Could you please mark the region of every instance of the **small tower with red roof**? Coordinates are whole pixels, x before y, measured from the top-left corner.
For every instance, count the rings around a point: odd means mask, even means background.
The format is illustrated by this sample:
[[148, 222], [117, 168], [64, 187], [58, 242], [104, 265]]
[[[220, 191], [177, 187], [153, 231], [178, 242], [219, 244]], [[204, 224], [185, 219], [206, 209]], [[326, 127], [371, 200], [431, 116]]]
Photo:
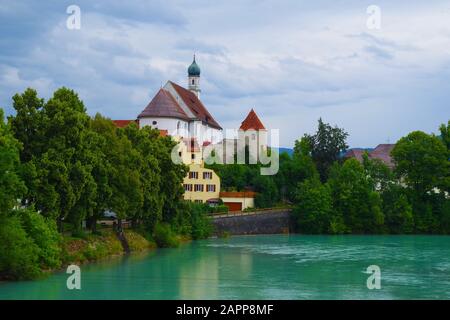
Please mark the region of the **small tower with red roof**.
[[238, 133], [238, 137], [244, 144], [249, 146], [249, 149], [258, 152], [258, 150], [267, 150], [267, 131], [262, 122], [257, 115], [253, 108], [241, 124]]

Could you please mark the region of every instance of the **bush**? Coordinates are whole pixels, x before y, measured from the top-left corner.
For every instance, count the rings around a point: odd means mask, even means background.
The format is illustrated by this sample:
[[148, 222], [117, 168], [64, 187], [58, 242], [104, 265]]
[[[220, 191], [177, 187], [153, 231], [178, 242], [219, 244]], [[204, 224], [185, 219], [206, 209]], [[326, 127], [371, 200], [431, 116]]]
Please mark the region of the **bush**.
[[40, 250], [30, 237], [28, 237], [18, 217], [11, 217], [4, 215], [0, 215], [0, 277], [14, 279], [30, 279], [38, 277], [41, 273], [39, 266], [39, 262]]
[[310, 233], [315, 234], [326, 233], [330, 231], [333, 233], [339, 233], [336, 225], [330, 225], [330, 222], [332, 214], [332, 203], [331, 190], [327, 184], [322, 184], [318, 178], [314, 179], [309, 179], [299, 185], [297, 192], [297, 204], [294, 209], [293, 213], [298, 231], [302, 233]]
[[228, 213], [229, 210], [227, 206], [222, 204], [217, 206], [211, 207], [210, 206], [209, 212], [212, 213]]
[[166, 223], [164, 223], [158, 222], [155, 226], [154, 230], [154, 234], [153, 237], [159, 248], [160, 247], [175, 247], [179, 246], [179, 241], [176, 236], [172, 230], [170, 225]]
[[150, 248], [154, 247], [154, 243], [153, 242], [149, 242], [146, 238], [137, 232], [129, 230], [125, 230], [125, 236], [128, 242], [131, 251], [143, 251]]
[[208, 218], [208, 212], [212, 209], [208, 205], [198, 204], [192, 203], [190, 207], [191, 219], [191, 235], [194, 240], [208, 238], [212, 233], [213, 228], [211, 221], [209, 216]]
[[45, 218], [32, 209], [24, 209], [17, 212], [22, 224], [22, 225], [27, 234], [34, 242], [38, 248], [39, 262], [42, 268], [58, 268], [61, 264], [61, 249], [60, 244], [61, 238], [57, 231], [56, 222], [45, 219]]

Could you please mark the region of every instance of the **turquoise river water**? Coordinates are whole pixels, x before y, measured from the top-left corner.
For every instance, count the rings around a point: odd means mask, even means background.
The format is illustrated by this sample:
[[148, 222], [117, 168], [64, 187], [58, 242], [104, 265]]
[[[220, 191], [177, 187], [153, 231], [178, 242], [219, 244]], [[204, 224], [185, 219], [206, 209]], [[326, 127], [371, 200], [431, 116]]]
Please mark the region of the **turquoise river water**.
[[[65, 283], [69, 275], [64, 272], [56, 273], [42, 280], [4, 283], [0, 283], [0, 299], [450, 299], [450, 236], [315, 236], [293, 235], [269, 235], [265, 236], [245, 236], [197, 241], [182, 245], [178, 248], [156, 250], [144, 255], [134, 255], [81, 266], [81, 290], [68, 290]], [[369, 265], [378, 265], [381, 271], [381, 289], [368, 290], [366, 283], [369, 275], [366, 270]]]

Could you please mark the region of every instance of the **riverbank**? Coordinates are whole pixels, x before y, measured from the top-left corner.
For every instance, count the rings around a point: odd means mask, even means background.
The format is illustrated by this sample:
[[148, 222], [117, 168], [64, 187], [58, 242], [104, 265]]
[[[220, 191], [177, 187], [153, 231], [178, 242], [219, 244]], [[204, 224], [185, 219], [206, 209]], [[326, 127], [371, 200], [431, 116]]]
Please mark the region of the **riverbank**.
[[[59, 267], [51, 269], [44, 269], [38, 278], [46, 277], [55, 272], [60, 271], [72, 264], [81, 265], [89, 263], [93, 263], [104, 260], [125, 255], [126, 253], [120, 241], [111, 228], [101, 228], [98, 234], [87, 233], [82, 238], [65, 235], [61, 235], [60, 246], [60, 257], [61, 263]], [[156, 249], [158, 245], [153, 241], [149, 241], [137, 232], [133, 230], [123, 230], [130, 249], [130, 253], [141, 253]], [[20, 280], [4, 275], [0, 275], [0, 282], [6, 282]]]
[[[93, 264], [115, 258], [127, 255], [122, 244], [112, 229], [107, 227], [99, 228], [98, 234], [87, 233], [80, 237], [73, 237], [67, 234], [61, 236], [60, 245], [60, 257], [61, 263], [59, 267], [51, 269], [44, 269], [38, 278], [44, 278], [52, 275], [53, 273], [64, 270], [67, 266], [72, 264], [79, 265]], [[159, 248], [156, 241], [147, 239], [138, 232], [131, 229], [125, 229], [124, 234], [130, 250], [130, 254], [142, 254]], [[192, 238], [185, 235], [173, 235], [173, 242], [175, 247], [192, 241]], [[5, 282], [14, 282], [18, 280], [24, 280], [0, 275], [0, 283]]]
[[[98, 235], [94, 234], [89, 234], [82, 238], [76, 238], [68, 236], [63, 236], [62, 245], [62, 260], [64, 265], [75, 264], [82, 264], [120, 255], [124, 255], [125, 252], [120, 241], [114, 233], [112, 229], [102, 229]], [[129, 230], [124, 231], [131, 252], [140, 252], [157, 248], [156, 243], [149, 241], [135, 231]]]

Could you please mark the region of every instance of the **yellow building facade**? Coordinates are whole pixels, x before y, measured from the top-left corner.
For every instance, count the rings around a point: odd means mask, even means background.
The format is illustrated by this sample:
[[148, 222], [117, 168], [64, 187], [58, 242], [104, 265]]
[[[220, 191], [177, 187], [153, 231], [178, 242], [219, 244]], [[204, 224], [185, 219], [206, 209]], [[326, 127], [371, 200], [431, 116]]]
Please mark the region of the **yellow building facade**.
[[183, 182], [183, 186], [185, 191], [184, 195], [184, 199], [187, 200], [204, 203], [210, 200], [218, 200], [220, 193], [220, 179], [217, 175], [213, 170], [204, 168], [203, 164], [190, 163], [189, 167], [189, 171]]

